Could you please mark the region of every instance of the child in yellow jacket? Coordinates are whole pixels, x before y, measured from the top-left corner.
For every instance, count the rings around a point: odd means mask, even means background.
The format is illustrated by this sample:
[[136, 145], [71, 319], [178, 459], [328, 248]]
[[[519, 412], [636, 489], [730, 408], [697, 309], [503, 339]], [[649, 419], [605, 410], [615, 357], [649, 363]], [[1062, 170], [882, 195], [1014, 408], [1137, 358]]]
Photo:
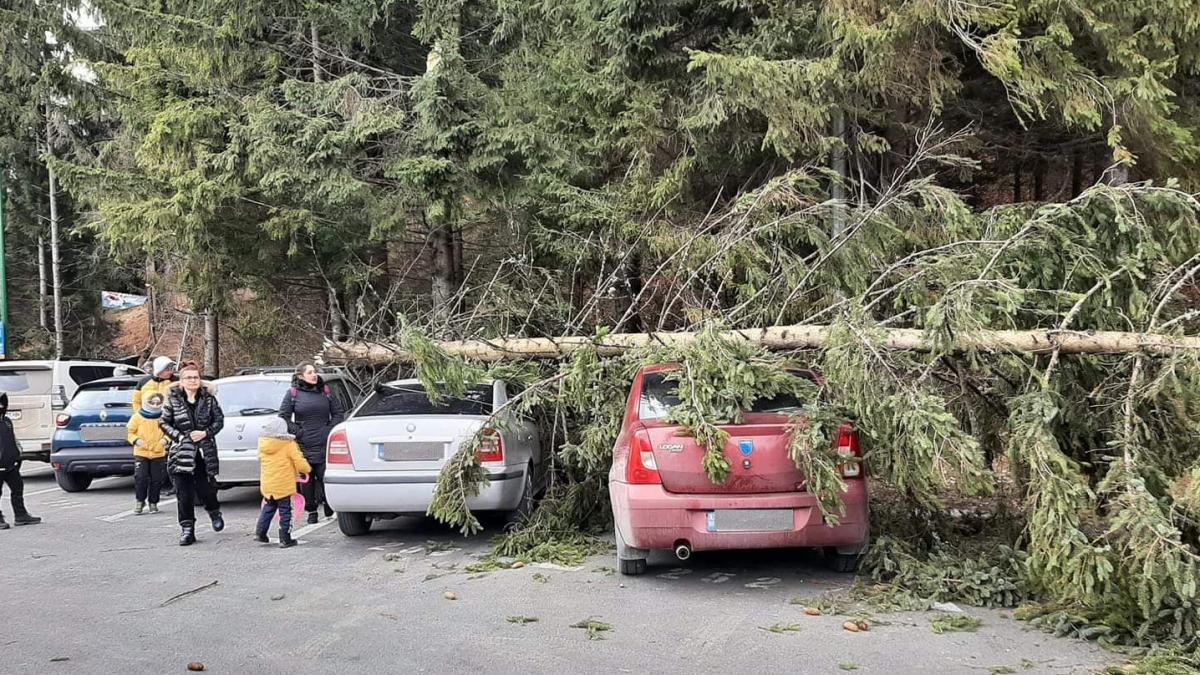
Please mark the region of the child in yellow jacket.
[[127, 424], [128, 442], [132, 445], [135, 462], [135, 489], [136, 501], [134, 512], [137, 516], [143, 513], [149, 499], [149, 513], [157, 513], [161, 487], [165, 481], [166, 471], [166, 446], [168, 441], [159, 424], [164, 398], [161, 393], [152, 393], [143, 399], [140, 409], [135, 411]]
[[281, 417], [273, 416], [264, 425], [258, 444], [260, 467], [260, 488], [264, 501], [255, 532], [255, 541], [268, 542], [267, 534], [271, 521], [278, 511], [280, 518], [280, 548], [287, 548], [297, 544], [290, 536], [293, 513], [291, 497], [297, 492], [296, 485], [298, 474], [311, 474], [312, 468], [306, 460], [294, 438], [287, 430], [287, 425]]

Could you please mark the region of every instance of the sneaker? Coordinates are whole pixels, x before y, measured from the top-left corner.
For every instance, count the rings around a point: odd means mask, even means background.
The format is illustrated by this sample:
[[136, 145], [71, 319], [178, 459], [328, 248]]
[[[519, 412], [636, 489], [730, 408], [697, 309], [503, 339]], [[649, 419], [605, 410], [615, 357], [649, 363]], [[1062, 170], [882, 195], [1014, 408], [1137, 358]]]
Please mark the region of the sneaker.
[[3, 516], [0, 516], [0, 530], [6, 530], [10, 528], [10, 525], [4, 520]]
[[14, 525], [18, 526], [31, 525], [40, 523], [43, 519], [27, 514], [19, 515], [14, 517]]
[[266, 533], [264, 532], [256, 532], [253, 536], [254, 541], [261, 543], [269, 543], [270, 541]]
[[317, 512], [314, 511], [307, 514], [307, 524], [315, 524], [319, 522], [319, 517]]
[[297, 541], [293, 539], [289, 533], [281, 533], [279, 547], [282, 548], [289, 548], [297, 545]]
[[221, 514], [219, 511], [210, 513], [213, 532], [219, 532], [223, 530], [225, 526], [225, 523]]
[[149, 504], [149, 512], [152, 513], [157, 513], [159, 512], [158, 505], [157, 503], [153, 503]]
[[323, 506], [325, 518], [329, 518], [333, 517], [334, 513], [333, 509], [326, 503]]
[[145, 508], [144, 502], [137, 502], [135, 506], [133, 511], [134, 515], [141, 515]]
[[190, 525], [183, 525], [179, 545], [182, 546], [190, 546], [196, 542], [194, 531], [194, 526]]

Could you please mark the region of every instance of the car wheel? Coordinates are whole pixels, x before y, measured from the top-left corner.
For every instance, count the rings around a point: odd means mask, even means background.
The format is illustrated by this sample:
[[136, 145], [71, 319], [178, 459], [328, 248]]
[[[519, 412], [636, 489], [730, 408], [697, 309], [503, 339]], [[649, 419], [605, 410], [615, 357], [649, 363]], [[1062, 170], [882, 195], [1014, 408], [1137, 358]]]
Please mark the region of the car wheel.
[[835, 572], [842, 573], [852, 573], [857, 571], [862, 561], [863, 555], [858, 553], [850, 554], [837, 553], [835, 549], [826, 549], [825, 554], [825, 561], [828, 568]]
[[55, 471], [56, 482], [62, 490], [72, 493], [86, 491], [93, 481], [93, 476], [88, 474], [63, 471]]
[[506, 512], [504, 529], [510, 532], [520, 529], [529, 519], [533, 512], [536, 504], [534, 479], [532, 471], [532, 464], [525, 471], [522, 493], [516, 509]]
[[337, 516], [338, 526], [343, 535], [351, 537], [361, 536], [368, 533], [371, 526], [371, 522], [364, 513], [350, 513], [338, 511]]
[[615, 538], [617, 549], [618, 568], [622, 575], [633, 576], [644, 574], [647, 570], [648, 550], [632, 547], [625, 542], [618, 528], [614, 527]]

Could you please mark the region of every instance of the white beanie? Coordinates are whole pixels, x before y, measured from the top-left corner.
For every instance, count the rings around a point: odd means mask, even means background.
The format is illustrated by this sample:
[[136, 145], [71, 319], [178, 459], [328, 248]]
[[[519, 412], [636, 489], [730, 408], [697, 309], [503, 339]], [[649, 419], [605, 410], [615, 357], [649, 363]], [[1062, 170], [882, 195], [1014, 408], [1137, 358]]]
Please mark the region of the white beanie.
[[153, 376], [158, 376], [165, 370], [169, 368], [173, 369], [175, 365], [173, 360], [166, 356], [159, 356], [154, 359], [151, 370]]
[[262, 428], [262, 435], [269, 437], [290, 439], [294, 438], [288, 431], [287, 423], [281, 418], [277, 416], [273, 416], [265, 422]]

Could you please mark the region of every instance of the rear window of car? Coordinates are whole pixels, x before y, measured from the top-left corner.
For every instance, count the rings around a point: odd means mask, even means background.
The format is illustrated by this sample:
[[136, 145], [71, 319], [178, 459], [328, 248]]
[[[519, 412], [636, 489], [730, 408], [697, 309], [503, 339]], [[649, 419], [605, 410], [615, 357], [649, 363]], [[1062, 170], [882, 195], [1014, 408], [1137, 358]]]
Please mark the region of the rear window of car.
[[131, 407], [131, 402], [134, 383], [95, 387], [82, 388], [77, 391], [71, 402], [71, 407], [76, 410], [95, 410], [107, 408], [126, 407]]
[[385, 385], [378, 388], [363, 405], [355, 416], [416, 415], [491, 415], [493, 411], [493, 387], [489, 385], [473, 385], [468, 387], [465, 395], [460, 397], [446, 396], [437, 404], [432, 403], [423, 386], [419, 384], [407, 384], [405, 385]]
[[0, 373], [0, 391], [13, 394], [27, 396], [48, 395], [51, 391], [53, 380], [51, 370], [32, 370], [2, 369]]
[[282, 380], [267, 380], [249, 380], [218, 383], [216, 396], [224, 413], [228, 415], [251, 415], [276, 413], [291, 387], [290, 381]]
[[[679, 405], [681, 401], [676, 392], [679, 383], [666, 379], [670, 372], [646, 373], [643, 378], [643, 385], [638, 408], [638, 418], [644, 420], [655, 420], [667, 417], [673, 407]], [[747, 412], [764, 413], [774, 412], [789, 413], [801, 410], [805, 403], [790, 394], [785, 393], [768, 398], [757, 399]]]

